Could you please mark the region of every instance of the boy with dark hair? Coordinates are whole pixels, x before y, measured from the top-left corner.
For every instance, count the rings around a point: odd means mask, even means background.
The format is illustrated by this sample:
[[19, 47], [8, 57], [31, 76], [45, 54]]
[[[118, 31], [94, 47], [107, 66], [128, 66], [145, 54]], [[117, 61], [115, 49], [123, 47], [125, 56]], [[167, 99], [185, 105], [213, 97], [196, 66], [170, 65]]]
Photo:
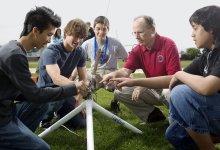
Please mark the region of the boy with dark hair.
[[50, 149], [48, 144], [46, 143], [25, 126], [15, 114], [15, 107], [14, 100], [19, 101], [19, 100], [32, 102], [37, 104], [49, 101], [53, 101], [76, 95], [78, 92], [86, 90], [87, 88], [86, 84], [82, 80], [81, 82], [71, 83], [65, 86], [58, 87], [52, 88], [38, 88], [34, 82], [31, 78], [31, 74], [29, 70], [28, 61], [25, 53], [35, 47], [39, 49], [49, 42], [52, 35], [53, 35], [55, 28], [60, 26], [61, 22], [60, 16], [55, 15], [53, 11], [48, 8], [44, 7], [35, 7], [37, 8], [28, 12], [25, 19], [24, 26], [23, 30], [20, 37], [17, 41], [11, 41], [0, 48], [0, 116], [0, 149], [24, 149], [30, 150], [34, 149], [45, 150]]
[[196, 149], [205, 150], [215, 150], [214, 142], [219, 142], [220, 132], [220, 94], [220, 23], [220, 6], [208, 6], [196, 10], [192, 15], [189, 20], [193, 30], [192, 35], [194, 41], [197, 48], [204, 48], [203, 54], [182, 71], [176, 72], [170, 83], [170, 89], [172, 89], [170, 100], [170, 117], [174, 120], [167, 129], [166, 132], [166, 136], [173, 146], [178, 150], [188, 149], [192, 150]]

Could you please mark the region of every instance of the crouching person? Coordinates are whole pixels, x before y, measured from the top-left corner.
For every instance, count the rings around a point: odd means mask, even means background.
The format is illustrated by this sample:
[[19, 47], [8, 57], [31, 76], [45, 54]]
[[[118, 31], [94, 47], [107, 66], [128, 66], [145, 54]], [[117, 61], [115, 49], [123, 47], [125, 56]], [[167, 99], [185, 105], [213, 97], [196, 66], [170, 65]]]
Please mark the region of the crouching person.
[[84, 81], [76, 82], [72, 82], [68, 84], [57, 87], [40, 88], [36, 86], [35, 82], [31, 78], [31, 74], [29, 70], [28, 61], [26, 55], [27, 51], [28, 51], [35, 47], [39, 49], [49, 42], [51, 37], [55, 30], [55, 28], [61, 26], [61, 21], [60, 17], [55, 14], [52, 10], [46, 7], [36, 7], [36, 9], [33, 9], [27, 13], [25, 18], [23, 30], [19, 39], [11, 41], [0, 48], [0, 117], [0, 149], [40, 150], [48, 150], [50, 149], [49, 145], [36, 135], [27, 127], [23, 123], [16, 114], [14, 100], [21, 100], [31, 102], [37, 104], [64, 99], [76, 95], [81, 91], [87, 90], [87, 86]]

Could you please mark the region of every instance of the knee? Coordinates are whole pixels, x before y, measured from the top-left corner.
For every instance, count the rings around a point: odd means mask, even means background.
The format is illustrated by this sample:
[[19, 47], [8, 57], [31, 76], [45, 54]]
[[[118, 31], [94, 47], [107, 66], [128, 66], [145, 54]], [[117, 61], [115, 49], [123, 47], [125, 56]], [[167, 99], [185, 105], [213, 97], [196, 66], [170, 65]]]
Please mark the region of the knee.
[[170, 94], [170, 102], [173, 103], [180, 103], [185, 101], [184, 99], [189, 96], [192, 90], [192, 89], [185, 85], [179, 85], [175, 87], [174, 87]]
[[118, 100], [119, 102], [120, 100], [120, 98], [122, 94], [122, 92], [118, 90], [114, 90], [114, 99]]

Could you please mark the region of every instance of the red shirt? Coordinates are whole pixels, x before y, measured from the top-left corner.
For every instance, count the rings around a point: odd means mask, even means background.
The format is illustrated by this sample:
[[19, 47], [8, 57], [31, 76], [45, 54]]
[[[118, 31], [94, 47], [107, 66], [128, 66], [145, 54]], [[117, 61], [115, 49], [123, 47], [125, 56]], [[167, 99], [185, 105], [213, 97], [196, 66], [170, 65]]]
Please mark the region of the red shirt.
[[166, 37], [161, 36], [157, 34], [156, 33], [155, 41], [153, 46], [151, 50], [150, 50], [143, 46], [139, 45], [138, 45], [132, 49], [131, 53], [130, 53], [124, 66], [126, 68], [134, 71], [137, 69], [142, 69], [145, 74], [146, 77], [153, 77], [160, 76], [171, 75], [180, 70], [181, 70], [179, 56], [177, 48], [174, 42], [170, 39]]

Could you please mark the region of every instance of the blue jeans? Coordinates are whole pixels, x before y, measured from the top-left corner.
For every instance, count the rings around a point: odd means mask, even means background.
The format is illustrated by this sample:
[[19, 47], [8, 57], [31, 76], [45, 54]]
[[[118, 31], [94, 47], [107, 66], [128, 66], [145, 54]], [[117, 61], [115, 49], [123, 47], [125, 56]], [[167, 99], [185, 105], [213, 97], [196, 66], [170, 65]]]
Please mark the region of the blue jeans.
[[185, 129], [190, 129], [194, 131], [194, 132], [203, 133], [220, 136], [220, 125], [219, 127], [220, 121], [220, 94], [218, 93], [208, 96], [204, 96], [196, 92], [186, 85], [178, 85], [172, 90], [170, 98], [169, 115], [174, 121], [168, 128], [166, 132], [166, 136], [173, 146], [177, 149], [195, 149], [195, 145], [193, 141], [188, 134]]
[[41, 120], [42, 120], [46, 113], [48, 108], [48, 103], [39, 104], [35, 104], [28, 102], [22, 102], [20, 103], [16, 103], [16, 114], [17, 116], [28, 128], [34, 132], [37, 128]]
[[175, 121], [171, 123], [167, 129], [165, 135], [169, 142], [174, 146], [176, 150], [196, 150], [198, 149], [196, 145], [192, 139], [188, 134], [184, 127], [181, 126]]
[[50, 149], [49, 145], [36, 135], [30, 130], [16, 117], [15, 117], [6, 125], [0, 128], [0, 149], [4, 149], [4, 150], [8, 149], [25, 150], [48, 150]]
[[[74, 97], [71, 97], [64, 99], [60, 101], [50, 102], [49, 103], [48, 109], [46, 114], [43, 119], [43, 122], [47, 122], [51, 121], [54, 115], [54, 112], [57, 112], [57, 116], [58, 115], [60, 119], [70, 112], [75, 109], [75, 103], [76, 101]], [[79, 114], [78, 114], [69, 120], [66, 124], [67, 125], [72, 128], [85, 128], [86, 126], [86, 120], [80, 112]]]

